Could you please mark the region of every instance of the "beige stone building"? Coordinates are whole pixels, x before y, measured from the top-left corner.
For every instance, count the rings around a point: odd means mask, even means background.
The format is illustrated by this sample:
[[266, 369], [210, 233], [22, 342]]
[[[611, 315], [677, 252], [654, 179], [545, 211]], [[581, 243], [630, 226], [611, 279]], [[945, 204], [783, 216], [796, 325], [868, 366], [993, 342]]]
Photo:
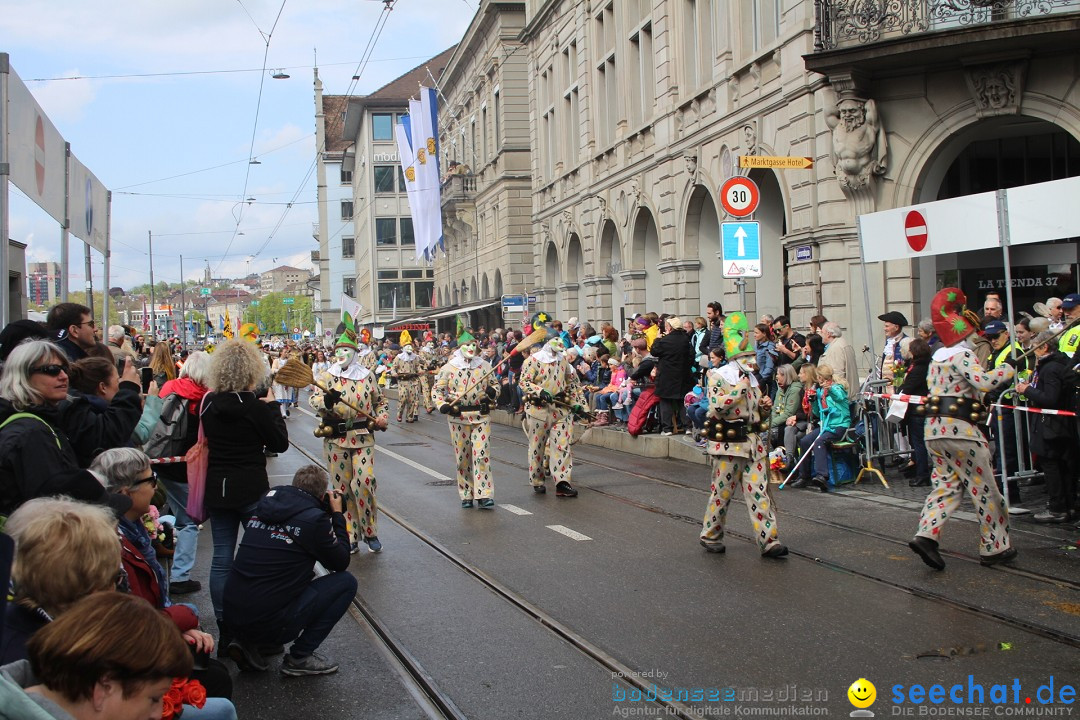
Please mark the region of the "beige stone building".
[[[455, 88], [473, 87], [472, 108], [439, 121], [468, 136], [483, 89], [496, 86], [480, 48], [495, 44], [505, 19], [524, 8], [523, 59], [527, 58], [532, 194], [533, 295], [557, 316], [623, 323], [632, 313], [653, 310], [696, 316], [715, 298], [732, 310], [739, 305], [736, 281], [722, 277], [721, 222], [728, 221], [718, 196], [725, 179], [747, 173], [760, 190], [761, 278], [747, 280], [745, 309], [749, 315], [789, 313], [799, 326], [819, 312], [844, 326], [857, 348], [869, 339], [856, 220], [863, 213], [1080, 174], [1080, 92], [1076, 87], [1080, 0], [908, 0], [890, 4], [887, 14], [855, 0], [531, 0], [517, 3], [483, 1], [462, 45], [470, 45], [467, 79], [454, 79]], [[960, 284], [978, 305], [986, 291], [1004, 284], [1001, 251], [954, 253], [866, 266], [871, 311], [900, 310], [912, 321], [928, 315], [931, 294], [944, 283]], [[1016, 311], [1077, 289], [1077, 243], [1065, 240], [1023, 247], [1012, 254]], [[740, 169], [742, 156], [810, 158], [812, 168]], [[437, 263], [436, 283], [440, 289], [470, 284]], [[502, 114], [487, 121], [506, 125], [511, 92], [502, 84]], [[479, 224], [480, 251], [497, 236]], [[510, 266], [520, 255], [508, 254], [494, 265]], [[466, 266], [463, 248], [449, 258]]]
[[284, 265], [264, 272], [260, 274], [260, 292], [264, 294], [274, 292], [285, 292], [287, 287], [300, 283], [305, 283], [311, 276], [311, 271]]
[[442, 199], [446, 253], [440, 253], [435, 265], [439, 307], [465, 309], [474, 327], [501, 325], [501, 308], [497, 302], [503, 294], [521, 294], [535, 287], [534, 270], [533, 189], [530, 143], [530, 111], [528, 97], [528, 53], [518, 38], [526, 21], [524, 2], [482, 2], [480, 9], [447, 65], [439, 84], [441, 93], [439, 119], [441, 166], [444, 172]]

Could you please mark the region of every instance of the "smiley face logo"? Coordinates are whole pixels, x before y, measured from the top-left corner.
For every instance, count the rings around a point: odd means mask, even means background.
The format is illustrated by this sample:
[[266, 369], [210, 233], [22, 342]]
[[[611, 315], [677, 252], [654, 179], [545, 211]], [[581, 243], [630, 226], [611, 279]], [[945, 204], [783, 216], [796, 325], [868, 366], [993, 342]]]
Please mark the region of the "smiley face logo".
[[847, 693], [849, 701], [855, 708], [864, 709], [872, 705], [876, 699], [876, 689], [874, 685], [864, 678], [860, 678], [850, 686]]

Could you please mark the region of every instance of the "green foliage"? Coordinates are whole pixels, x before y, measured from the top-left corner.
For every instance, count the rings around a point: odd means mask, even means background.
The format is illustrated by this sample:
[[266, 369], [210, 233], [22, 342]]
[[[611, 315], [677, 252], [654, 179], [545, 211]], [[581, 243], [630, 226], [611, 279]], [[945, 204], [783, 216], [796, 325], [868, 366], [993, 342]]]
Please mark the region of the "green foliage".
[[[118, 306], [116, 302], [110, 299], [108, 323], [103, 323], [101, 319], [104, 306], [104, 294], [100, 291], [93, 291], [93, 306], [95, 320], [98, 320], [98, 325], [105, 333], [108, 325], [120, 324], [120, 318], [117, 308]], [[91, 304], [86, 302], [86, 295], [85, 291], [70, 291], [68, 297], [69, 302], [81, 304], [89, 306]]]
[[[311, 298], [306, 296], [273, 292], [257, 298], [258, 305], [245, 308], [243, 322], [262, 323], [266, 328], [264, 335], [282, 334], [282, 321], [285, 321], [290, 334], [295, 326], [303, 330], [315, 331]], [[287, 297], [293, 299], [293, 304], [287, 305], [282, 301]]]

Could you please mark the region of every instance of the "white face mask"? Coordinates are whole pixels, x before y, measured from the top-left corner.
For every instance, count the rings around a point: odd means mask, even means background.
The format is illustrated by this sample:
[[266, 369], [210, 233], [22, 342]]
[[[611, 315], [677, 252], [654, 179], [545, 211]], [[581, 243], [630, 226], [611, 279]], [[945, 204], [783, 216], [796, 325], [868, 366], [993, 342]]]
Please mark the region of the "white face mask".
[[460, 349], [462, 355], [466, 360], [470, 360], [474, 358], [476, 354], [476, 345], [471, 343], [466, 343], [468, 344], [461, 345], [459, 349]]
[[346, 367], [351, 364], [355, 357], [356, 351], [350, 348], [342, 347], [334, 351], [334, 362], [342, 367]]

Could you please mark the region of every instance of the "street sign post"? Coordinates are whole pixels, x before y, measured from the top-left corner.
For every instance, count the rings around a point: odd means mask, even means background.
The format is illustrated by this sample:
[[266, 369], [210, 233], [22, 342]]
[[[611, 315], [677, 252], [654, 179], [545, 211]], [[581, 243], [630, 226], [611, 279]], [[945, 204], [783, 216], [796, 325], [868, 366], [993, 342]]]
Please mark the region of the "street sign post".
[[200, 295], [203, 296], [210, 296], [212, 293], [210, 288], [201, 288], [200, 291]]
[[259, 302], [258, 300], [254, 300], [250, 302], [250, 306], [255, 307], [259, 306]]
[[739, 167], [753, 169], [809, 169], [813, 167], [813, 159], [809, 157], [795, 156], [774, 156], [740, 155], [739, 160]]
[[283, 298], [283, 304], [288, 305], [293, 305], [295, 301], [294, 298], [290, 297], [287, 297]]
[[523, 312], [527, 309], [528, 301], [528, 297], [524, 295], [502, 295], [502, 308], [504, 313]]
[[740, 309], [746, 311], [745, 293], [746, 277], [762, 277], [759, 223], [752, 221], [721, 223], [722, 275], [726, 278], [735, 278], [739, 296]]
[[759, 203], [760, 193], [756, 183], [746, 177], [738, 176], [728, 179], [720, 188], [720, 203], [726, 213], [734, 217], [742, 218], [753, 214]]

